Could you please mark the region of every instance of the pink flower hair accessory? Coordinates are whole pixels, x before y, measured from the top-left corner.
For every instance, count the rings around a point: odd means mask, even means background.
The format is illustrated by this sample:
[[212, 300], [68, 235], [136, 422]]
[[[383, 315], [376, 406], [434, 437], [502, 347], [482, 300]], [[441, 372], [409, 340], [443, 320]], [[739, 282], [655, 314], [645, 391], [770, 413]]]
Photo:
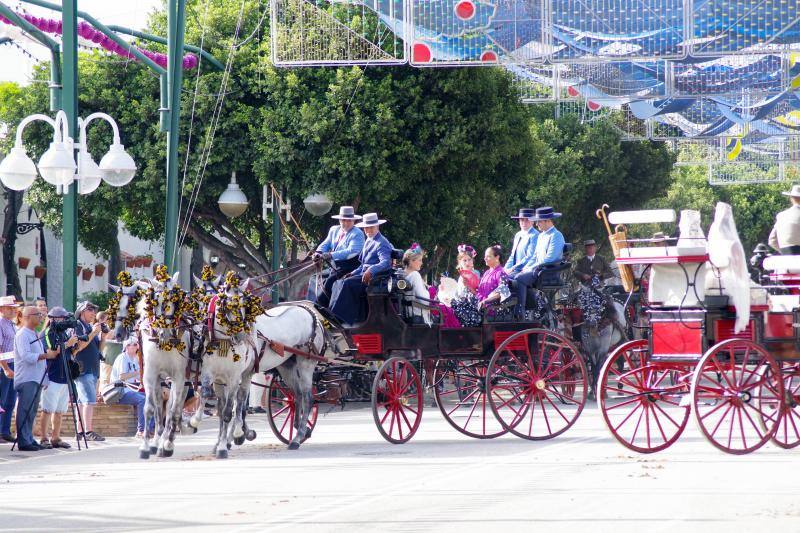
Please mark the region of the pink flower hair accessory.
[[477, 253], [475, 249], [471, 246], [466, 244], [459, 244], [457, 248], [458, 252], [461, 253], [465, 253], [467, 254], [474, 259], [476, 257]]

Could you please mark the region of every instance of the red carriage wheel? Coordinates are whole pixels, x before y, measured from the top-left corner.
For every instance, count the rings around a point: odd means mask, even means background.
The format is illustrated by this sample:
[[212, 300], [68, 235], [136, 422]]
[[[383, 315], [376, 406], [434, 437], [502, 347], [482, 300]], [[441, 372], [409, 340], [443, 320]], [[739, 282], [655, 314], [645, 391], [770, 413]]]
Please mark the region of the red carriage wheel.
[[761, 421], [765, 430], [769, 428], [769, 423], [778, 417], [777, 429], [771, 441], [778, 446], [787, 449], [797, 447], [800, 443], [800, 364], [796, 361], [782, 361], [781, 366], [784, 394], [782, 402], [775, 402], [767, 386], [759, 391], [759, 399], [760, 409], [764, 412]]
[[422, 419], [423, 399], [423, 389], [419, 374], [412, 364], [404, 358], [398, 357], [393, 357], [384, 362], [374, 379], [372, 394], [372, 409], [375, 422], [381, 435], [388, 441], [395, 444], [406, 443], [416, 432]]
[[552, 438], [564, 432], [574, 424], [585, 406], [587, 391], [587, 371], [582, 355], [566, 338], [549, 330], [532, 329], [519, 332], [511, 336], [498, 347], [491, 360], [488, 369], [487, 395], [493, 413], [504, 428], [520, 437], [531, 440], [543, 440]]
[[621, 345], [608, 357], [601, 370], [599, 378], [599, 406], [606, 424], [614, 438], [629, 449], [641, 453], [654, 453], [667, 448], [679, 438], [687, 425], [690, 413], [688, 402], [681, 402], [689, 392], [689, 379], [692, 369], [676, 363], [662, 364], [650, 361], [647, 340], [634, 340]]
[[[271, 381], [268, 392], [267, 416], [270, 427], [277, 438], [285, 444], [289, 444], [295, 436], [294, 418], [295, 414], [295, 395], [279, 375], [275, 375]], [[307, 422], [308, 430], [303, 442], [311, 436], [317, 420], [318, 412], [318, 406], [315, 400]], [[316, 397], [316, 387], [313, 391]]]
[[729, 339], [710, 348], [702, 358], [696, 369], [692, 385], [693, 405], [696, 419], [703, 435], [717, 448], [730, 454], [745, 454], [760, 448], [774, 435], [778, 426], [778, 409], [764, 410], [762, 406], [781, 405], [783, 400], [783, 383], [778, 362], [772, 355], [759, 345], [747, 340]]
[[470, 437], [481, 439], [491, 439], [507, 432], [493, 414], [487, 401], [485, 384], [488, 366], [486, 360], [461, 360], [439, 359], [434, 370], [434, 391], [437, 405], [447, 422], [458, 431]]

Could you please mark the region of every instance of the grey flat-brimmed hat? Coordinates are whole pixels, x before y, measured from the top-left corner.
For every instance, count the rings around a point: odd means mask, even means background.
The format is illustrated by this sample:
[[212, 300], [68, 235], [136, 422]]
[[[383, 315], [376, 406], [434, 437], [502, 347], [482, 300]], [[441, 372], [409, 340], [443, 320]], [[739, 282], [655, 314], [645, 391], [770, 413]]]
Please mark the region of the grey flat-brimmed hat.
[[64, 308], [60, 306], [54, 306], [47, 315], [51, 318], [65, 318], [69, 316], [68, 311]]
[[586, 246], [596, 245], [596, 241], [593, 239], [588, 239], [583, 242], [583, 245]]
[[791, 189], [792, 190], [788, 191], [782, 192], [783, 195], [793, 197], [800, 197], [800, 184], [794, 184]]
[[334, 215], [330, 218], [336, 219], [355, 220], [360, 220], [362, 217], [356, 214], [352, 206], [341, 206], [338, 215]]
[[377, 213], [366, 213], [362, 218], [362, 222], [356, 224], [357, 227], [362, 228], [376, 226], [381, 225], [387, 222], [387, 220], [379, 219]]

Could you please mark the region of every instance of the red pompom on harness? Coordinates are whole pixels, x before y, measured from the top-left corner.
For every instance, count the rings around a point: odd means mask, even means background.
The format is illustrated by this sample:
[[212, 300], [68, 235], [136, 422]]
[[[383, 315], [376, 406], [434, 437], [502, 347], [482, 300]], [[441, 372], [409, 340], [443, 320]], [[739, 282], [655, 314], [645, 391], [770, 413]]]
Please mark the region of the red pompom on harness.
[[212, 297], [209, 302], [207, 310], [207, 325], [209, 333], [210, 339], [215, 341], [214, 321], [216, 306], [219, 296], [215, 294]]

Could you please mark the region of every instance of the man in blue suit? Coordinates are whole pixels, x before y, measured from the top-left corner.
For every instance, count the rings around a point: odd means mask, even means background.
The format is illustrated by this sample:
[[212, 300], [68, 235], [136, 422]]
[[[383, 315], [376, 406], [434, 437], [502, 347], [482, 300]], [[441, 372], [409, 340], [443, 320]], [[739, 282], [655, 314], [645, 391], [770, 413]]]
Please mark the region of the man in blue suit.
[[355, 214], [353, 206], [341, 206], [339, 214], [330, 217], [339, 220], [339, 224], [331, 227], [326, 238], [316, 249], [312, 255], [313, 259], [318, 261], [325, 260], [331, 264], [331, 268], [322, 273], [325, 277], [324, 282], [318, 285], [317, 277], [313, 276], [309, 283], [308, 299], [315, 302], [324, 307], [329, 305], [333, 286], [335, 282], [350, 273], [358, 267], [360, 263], [359, 257], [363, 248], [365, 240], [364, 232], [355, 227], [356, 220], [361, 220], [361, 216]]
[[518, 302], [515, 311], [516, 318], [523, 318], [527, 302], [527, 289], [535, 284], [544, 265], [557, 264], [562, 260], [565, 241], [563, 234], [554, 227], [554, 220], [562, 215], [554, 211], [552, 207], [543, 207], [536, 210], [535, 216], [530, 219], [537, 224], [540, 232], [537, 239], [534, 255], [523, 267], [521, 272], [515, 278], [515, 286]]
[[524, 266], [533, 256], [535, 250], [538, 233], [530, 219], [535, 215], [535, 210], [531, 208], [521, 208], [517, 216], [510, 217], [519, 221], [520, 231], [515, 234], [512, 247], [505, 266], [505, 271], [510, 277], [514, 277], [521, 272]]
[[367, 213], [356, 226], [363, 229], [367, 238], [360, 256], [361, 265], [347, 277], [335, 282], [329, 310], [344, 324], [353, 324], [362, 321], [366, 318], [365, 295], [366, 289], [373, 277], [391, 269], [392, 265], [391, 255], [393, 248], [392, 244], [380, 233], [380, 225], [384, 224], [387, 220], [381, 220], [376, 213]]

